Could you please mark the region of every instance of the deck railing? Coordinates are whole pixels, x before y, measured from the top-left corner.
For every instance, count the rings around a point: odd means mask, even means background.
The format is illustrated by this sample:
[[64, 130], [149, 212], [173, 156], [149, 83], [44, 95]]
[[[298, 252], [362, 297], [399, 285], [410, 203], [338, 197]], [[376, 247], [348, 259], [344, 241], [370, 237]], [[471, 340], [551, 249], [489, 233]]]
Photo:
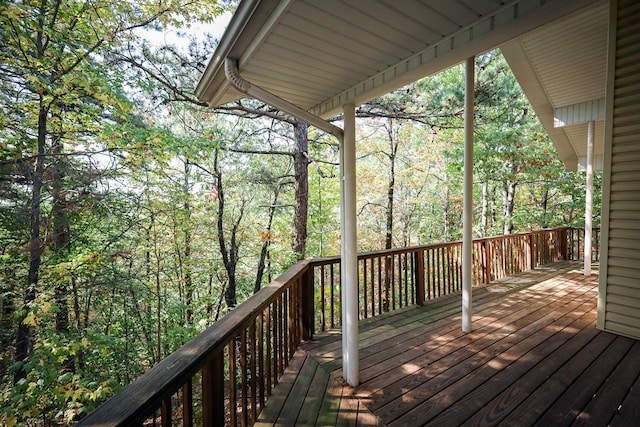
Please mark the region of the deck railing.
[[[460, 291], [462, 284], [462, 242], [458, 241], [365, 253], [358, 256], [359, 315], [361, 319], [375, 316], [381, 313], [395, 310], [409, 305], [420, 304], [424, 301]], [[569, 259], [568, 248], [571, 244], [568, 238], [580, 237], [578, 231], [569, 235], [569, 228], [558, 228], [525, 233], [477, 239], [473, 241], [473, 285], [485, 284], [545, 264], [563, 259]], [[339, 289], [340, 277], [340, 256], [312, 260], [310, 265], [314, 270], [315, 306], [316, 312], [315, 321], [316, 329], [322, 331], [339, 327], [341, 318]]]
[[[340, 326], [340, 261], [338, 256], [299, 262], [266, 287], [238, 306], [230, 313], [166, 358], [82, 420], [79, 425], [140, 425], [159, 420], [164, 427], [172, 424], [218, 426], [253, 425], [300, 343], [311, 338], [315, 330], [325, 330]], [[461, 286], [461, 241], [362, 254], [358, 256], [359, 272], [360, 318], [366, 318], [458, 291]], [[473, 240], [473, 268], [476, 286], [560, 259], [580, 259], [580, 229], [560, 228], [519, 234]]]

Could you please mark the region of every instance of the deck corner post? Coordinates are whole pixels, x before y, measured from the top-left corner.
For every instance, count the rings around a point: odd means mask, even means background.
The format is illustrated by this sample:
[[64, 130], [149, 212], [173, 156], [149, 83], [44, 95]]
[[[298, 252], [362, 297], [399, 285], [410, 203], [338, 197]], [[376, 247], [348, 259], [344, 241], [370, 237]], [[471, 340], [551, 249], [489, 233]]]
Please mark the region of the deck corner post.
[[202, 425], [211, 427], [225, 425], [224, 394], [224, 363], [223, 352], [219, 351], [203, 366], [202, 373]]
[[568, 239], [568, 227], [565, 227], [560, 230], [561, 254], [562, 260], [569, 260], [569, 253], [568, 246], [569, 248]]
[[301, 278], [301, 300], [300, 311], [301, 327], [302, 331], [301, 336], [302, 340], [312, 340], [314, 332], [314, 267], [311, 265], [307, 265], [307, 267]]
[[532, 269], [536, 267], [535, 262], [535, 252], [534, 235], [533, 233], [529, 233], [528, 238], [528, 250], [529, 254], [528, 259], [528, 270]]

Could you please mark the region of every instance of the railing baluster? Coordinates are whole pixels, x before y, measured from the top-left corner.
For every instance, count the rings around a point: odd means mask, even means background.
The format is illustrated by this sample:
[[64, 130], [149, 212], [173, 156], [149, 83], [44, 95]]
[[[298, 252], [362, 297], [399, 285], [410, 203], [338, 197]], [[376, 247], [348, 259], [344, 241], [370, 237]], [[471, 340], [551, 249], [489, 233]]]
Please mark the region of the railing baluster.
[[334, 295], [335, 281], [334, 268], [334, 264], [331, 264], [330, 267], [330, 296], [331, 300], [330, 304], [331, 326], [332, 329], [336, 327], [335, 320], [335, 311], [334, 302], [335, 300]]
[[278, 384], [279, 379], [280, 375], [280, 367], [282, 355], [281, 328], [280, 324], [281, 314], [281, 295], [274, 301], [273, 310], [273, 349], [274, 353], [273, 376], [274, 386]]
[[396, 255], [397, 263], [397, 277], [398, 299], [397, 308], [402, 308], [404, 305], [404, 299], [406, 295], [404, 291], [404, 285], [405, 279], [403, 275], [404, 269], [404, 255], [405, 254], [401, 253]]
[[452, 271], [451, 258], [452, 260], [451, 251], [452, 247], [450, 245], [446, 247], [446, 261], [447, 269], [446, 267], [447, 276], [446, 281], [447, 283], [448, 293], [450, 293], [454, 292], [454, 290], [452, 278]]
[[325, 265], [321, 265], [320, 270], [320, 319], [321, 331], [326, 331], [326, 314], [325, 307], [326, 307], [325, 300]]
[[424, 304], [425, 300], [425, 285], [424, 262], [424, 250], [418, 249], [415, 253], [416, 260], [414, 265], [416, 266], [416, 277], [415, 281], [416, 285], [416, 303], [420, 305]]
[[267, 400], [271, 395], [271, 389], [275, 386], [272, 381], [273, 365], [272, 363], [275, 359], [275, 352], [272, 346], [273, 334], [273, 320], [272, 322], [273, 313], [272, 309], [274, 303], [269, 304], [266, 308], [265, 314], [266, 318], [266, 326], [265, 330], [266, 334], [265, 340], [266, 344], [266, 365], [265, 369], [266, 385], [267, 386], [266, 390]]
[[378, 314], [381, 314], [383, 311], [384, 298], [383, 291], [382, 263], [382, 259], [379, 255], [377, 258], [376, 256], [377, 262], [377, 283], [378, 305]]
[[286, 304], [287, 292], [285, 291], [278, 300], [278, 312], [279, 314], [277, 318], [278, 326], [278, 335], [279, 347], [278, 345], [280, 351], [278, 365], [278, 376], [281, 376], [284, 372], [286, 355], [289, 353], [287, 347], [288, 343], [285, 325], [283, 320], [287, 318], [286, 308]]
[[363, 282], [362, 280], [363, 303], [362, 305], [363, 309], [363, 317], [368, 319], [368, 285], [367, 281], [368, 277], [367, 273], [368, 269], [367, 268], [368, 261], [366, 258], [362, 260], [362, 274]]
[[237, 377], [236, 356], [237, 336], [234, 336], [229, 345], [228, 361], [229, 365], [229, 391], [230, 413], [229, 417], [231, 426], [237, 426], [237, 400], [238, 396], [237, 391]]
[[284, 362], [289, 358], [292, 353], [291, 348], [292, 341], [291, 336], [291, 332], [287, 326], [292, 323], [291, 309], [291, 301], [292, 297], [291, 292], [291, 288], [288, 288], [284, 294], [285, 298], [283, 301], [283, 309], [284, 311], [282, 319], [282, 329], [284, 336], [284, 354], [282, 359], [283, 363], [282, 365], [281, 374], [283, 374], [286, 366]]
[[169, 398], [164, 399], [161, 408], [161, 422], [163, 427], [172, 427], [172, 404], [171, 397], [167, 397]]
[[398, 277], [400, 274], [400, 264], [398, 255], [394, 254], [392, 257], [392, 269], [391, 273], [392, 281], [392, 310], [396, 309], [399, 303], [399, 288]]
[[237, 356], [239, 360], [240, 394], [241, 404], [239, 409], [241, 417], [240, 420], [242, 426], [248, 426], [249, 398], [249, 382], [247, 364], [247, 357], [249, 357], [249, 353], [247, 350], [247, 331], [244, 327], [240, 332], [239, 349]]
[[258, 370], [257, 374], [258, 384], [258, 392], [259, 406], [260, 410], [265, 407], [266, 399], [266, 395], [265, 384], [267, 380], [268, 374], [265, 373], [265, 346], [267, 338], [265, 336], [265, 311], [258, 316], [257, 331], [257, 350]]
[[370, 310], [372, 316], [376, 316], [375, 304], [376, 300], [375, 285], [375, 258], [370, 258], [370, 289], [371, 299], [370, 297], [371, 303]]
[[257, 318], [249, 325], [249, 336], [248, 340], [250, 360], [249, 359], [250, 369], [250, 376], [249, 383], [251, 412], [250, 413], [250, 424], [253, 425], [257, 419], [258, 411], [257, 378], [257, 362], [256, 358], [257, 354], [257, 347], [256, 343], [257, 339], [256, 334], [256, 324]]
[[413, 258], [409, 256], [411, 254], [406, 252], [403, 254], [404, 276], [404, 295], [405, 293], [404, 305], [407, 306], [412, 303], [412, 296], [409, 290], [413, 288], [413, 274], [409, 274], [410, 267], [413, 272], [411, 261]]
[[183, 427], [189, 427], [193, 426], [193, 379], [191, 378], [182, 386], [182, 408], [183, 416], [182, 423]]

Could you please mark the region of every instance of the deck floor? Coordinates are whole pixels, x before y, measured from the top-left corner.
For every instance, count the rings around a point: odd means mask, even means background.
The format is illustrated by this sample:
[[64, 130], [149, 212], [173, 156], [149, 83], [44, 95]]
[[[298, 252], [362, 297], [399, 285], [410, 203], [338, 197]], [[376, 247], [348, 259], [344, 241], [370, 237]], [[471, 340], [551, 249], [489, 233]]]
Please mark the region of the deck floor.
[[341, 375], [341, 337], [338, 331], [318, 335], [300, 348], [259, 418], [257, 425], [296, 425], [483, 426], [503, 425], [508, 426], [614, 425], [625, 426], [640, 425], [640, 341], [596, 330], [597, 273], [584, 278], [578, 264], [565, 262], [537, 269], [474, 291], [473, 332], [466, 334], [460, 331], [460, 295], [455, 295], [362, 321], [360, 325], [360, 386], [353, 388], [344, 384]]

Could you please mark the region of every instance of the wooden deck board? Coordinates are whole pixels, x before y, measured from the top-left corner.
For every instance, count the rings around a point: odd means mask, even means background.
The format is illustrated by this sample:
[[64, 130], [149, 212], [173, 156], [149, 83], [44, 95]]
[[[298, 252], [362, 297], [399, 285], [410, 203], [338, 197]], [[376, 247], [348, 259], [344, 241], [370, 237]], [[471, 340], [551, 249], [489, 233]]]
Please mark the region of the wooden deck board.
[[[493, 354], [497, 354], [513, 345], [514, 341], [523, 335], [511, 333], [518, 324], [518, 320], [513, 324], [507, 324], [500, 328], [496, 325], [483, 327], [459, 339], [451, 341], [428, 352], [429, 343], [425, 344], [421, 356], [409, 362], [416, 368], [423, 367], [429, 369], [420, 369], [420, 372], [413, 372], [405, 377], [410, 383], [403, 382], [394, 386], [405, 397], [411, 388], [411, 383], [416, 382], [421, 386], [426, 381], [428, 376], [434, 377], [452, 367], [460, 366], [456, 369], [461, 370], [462, 376], [475, 365], [481, 364]], [[383, 392], [388, 399], [392, 393], [393, 387], [384, 387]], [[466, 360], [479, 352], [483, 352], [482, 357], [476, 358], [470, 362]], [[373, 381], [369, 384], [365, 384], [360, 388], [371, 387], [378, 384]], [[537, 317], [535, 305], [529, 305], [530, 309], [534, 311], [532, 315]], [[405, 364], [401, 363], [396, 365], [400, 371], [405, 369]], [[525, 316], [520, 319], [523, 323], [530, 318]], [[519, 317], [524, 313], [516, 312], [515, 317]], [[386, 373], [382, 378], [383, 382], [388, 377]], [[503, 319], [513, 320], [514, 318], [510, 316]], [[532, 323], [529, 327], [535, 327], [536, 323]], [[447, 375], [453, 375], [450, 371]], [[456, 330], [455, 335], [459, 334]], [[372, 407], [376, 407], [375, 403]]]
[[[594, 354], [602, 350], [593, 362], [587, 365], [590, 358], [578, 354], [577, 359], [568, 365], [567, 369], [560, 369], [554, 376], [553, 381], [555, 381], [557, 398], [541, 418], [537, 422], [542, 425], [568, 426], [573, 423], [579, 414], [609, 375], [611, 371], [616, 367], [633, 344], [632, 340], [621, 337], [615, 337], [610, 341], [611, 334], [599, 334], [593, 342], [595, 347], [596, 341], [611, 342], [604, 348], [599, 347], [591, 349]], [[572, 381], [568, 388], [564, 385]], [[570, 399], [563, 397], [570, 395]], [[584, 357], [584, 361], [579, 359]]]
[[505, 425], [631, 425], [640, 425], [640, 342], [600, 331], [595, 328], [597, 289], [597, 276], [583, 277], [577, 264], [559, 263], [500, 281], [482, 289], [474, 289], [473, 332], [465, 334], [460, 331], [460, 296], [455, 295], [364, 320], [360, 324], [360, 351], [361, 383], [356, 389], [345, 385], [341, 377], [341, 335], [332, 331], [317, 335], [314, 341], [303, 344], [260, 417], [261, 425], [383, 426], [446, 425], [486, 426]]
[[635, 381], [628, 393], [620, 405], [610, 424], [611, 427], [618, 427], [635, 426], [640, 425], [640, 377], [636, 377]]
[[[457, 364], [455, 359], [449, 360], [442, 366], [443, 373], [419, 385], [421, 390], [428, 391], [418, 397], [421, 403], [410, 411], [404, 413], [398, 421], [401, 424], [409, 420], [430, 420], [438, 416], [444, 410], [447, 415], [440, 416], [439, 420], [455, 416], [459, 421], [458, 425], [466, 419], [469, 410], [482, 408], [491, 394], [510, 383], [521, 374], [528, 371], [537, 361], [547, 356], [554, 347], [562, 343], [546, 342], [555, 335], [555, 328], [560, 327], [570, 318], [564, 315], [555, 327], [549, 328], [541, 324], [539, 329], [531, 334], [514, 334], [511, 339], [494, 344], [492, 348], [471, 348], [479, 350]], [[466, 357], [469, 351], [461, 348]]]
[[[609, 376], [576, 418], [574, 426], [601, 425], [608, 425], [616, 413], [618, 409], [615, 404], [622, 401], [627, 394], [633, 383], [640, 374], [640, 341], [629, 340], [634, 341], [632, 347], [625, 357], [614, 369]], [[602, 410], [600, 408], [611, 408], [610, 412]]]

